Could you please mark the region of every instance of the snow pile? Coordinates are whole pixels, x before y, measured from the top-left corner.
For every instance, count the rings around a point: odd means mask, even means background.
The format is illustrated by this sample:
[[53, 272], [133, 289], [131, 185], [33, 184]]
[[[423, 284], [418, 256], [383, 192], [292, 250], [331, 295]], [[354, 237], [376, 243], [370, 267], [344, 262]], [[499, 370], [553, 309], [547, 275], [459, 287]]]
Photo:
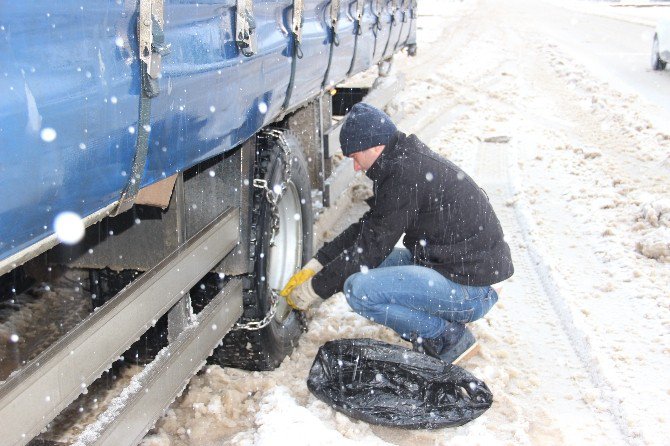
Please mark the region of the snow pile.
[[275, 372], [248, 372], [211, 366], [191, 381], [188, 392], [171, 408], [159, 424], [159, 432], [145, 439], [143, 444], [153, 446], [175, 444], [210, 444], [223, 442], [234, 445], [277, 444], [278, 435], [290, 444], [314, 444], [314, 439], [319, 439], [319, 444], [334, 445], [362, 439], [371, 444], [386, 444], [373, 436], [371, 428], [363, 423], [350, 420], [311, 396], [306, 385], [307, 373], [319, 347], [328, 340], [351, 337], [371, 337], [395, 343], [402, 342], [394, 333], [383, 327], [372, 324], [351, 311], [342, 294], [337, 294], [313, 311], [310, 331], [301, 337], [299, 348]]
[[666, 227], [670, 227], [670, 199], [661, 199], [645, 204], [642, 209], [641, 214], [642, 219], [647, 222], [653, 227], [657, 228], [662, 226]]
[[645, 204], [642, 208], [640, 219], [647, 224], [642, 227], [649, 225], [652, 229], [647, 229], [636, 245], [637, 250], [646, 257], [664, 262], [670, 262], [670, 199], [661, 199], [659, 200]]
[[318, 401], [308, 403], [305, 407], [296, 400], [285, 386], [278, 386], [268, 393], [262, 401], [258, 412], [255, 417], [255, 424], [259, 426], [257, 432], [240, 434], [230, 441], [234, 444], [245, 445], [272, 446], [277, 444], [279, 439], [283, 439], [293, 445], [314, 445], [317, 438], [319, 444], [328, 446], [361, 444], [382, 445], [387, 443], [360, 429], [345, 430], [345, 434], [339, 432], [336, 428], [338, 424], [347, 424], [347, 418], [337, 413], [334, 418], [327, 405]]
[[645, 235], [636, 245], [639, 252], [645, 256], [652, 259], [656, 259], [662, 262], [670, 262], [670, 228], [664, 227]]

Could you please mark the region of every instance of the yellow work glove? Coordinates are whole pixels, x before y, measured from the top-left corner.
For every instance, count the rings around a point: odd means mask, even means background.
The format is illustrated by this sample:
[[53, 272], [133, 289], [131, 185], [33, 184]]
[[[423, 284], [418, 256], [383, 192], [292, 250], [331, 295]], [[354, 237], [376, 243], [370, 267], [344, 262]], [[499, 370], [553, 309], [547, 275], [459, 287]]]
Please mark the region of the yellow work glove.
[[292, 276], [289, 280], [285, 287], [281, 290], [280, 295], [284, 297], [288, 297], [293, 290], [316, 274], [316, 272], [310, 269], [303, 268]]
[[292, 291], [298, 286], [302, 284], [308, 280], [321, 270], [323, 267], [317, 259], [311, 259], [302, 269], [293, 275], [283, 289], [281, 290], [280, 295], [285, 298], [288, 298]]
[[314, 290], [312, 286], [312, 279], [310, 278], [295, 288], [286, 299], [289, 306], [296, 310], [304, 311], [316, 303], [323, 300]]

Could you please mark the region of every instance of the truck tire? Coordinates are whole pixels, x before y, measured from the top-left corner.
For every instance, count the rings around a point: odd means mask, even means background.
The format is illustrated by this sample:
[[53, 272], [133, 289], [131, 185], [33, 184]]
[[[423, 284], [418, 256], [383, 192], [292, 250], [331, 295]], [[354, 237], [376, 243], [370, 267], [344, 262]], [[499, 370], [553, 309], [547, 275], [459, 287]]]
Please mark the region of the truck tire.
[[[310, 183], [307, 163], [298, 139], [289, 132], [281, 132], [281, 136], [260, 136], [254, 178], [265, 179], [270, 190], [282, 184], [282, 180], [286, 173], [285, 166], [288, 161], [290, 174], [284, 191], [276, 209], [279, 216], [279, 227], [272, 247], [272, 206], [267, 198], [265, 189], [254, 187], [252, 210], [251, 243], [250, 251], [254, 260], [254, 270], [245, 286], [244, 299], [245, 308], [241, 322], [261, 320], [267, 315], [271, 304], [271, 289], [280, 290], [295, 271], [311, 258], [313, 250], [313, 221]], [[301, 316], [286, 306], [286, 302], [280, 298], [275, 318], [265, 327], [259, 330], [232, 329], [209, 359], [211, 363], [250, 370], [271, 370], [277, 367], [287, 355], [291, 353], [302, 331]], [[287, 313], [285, 319], [279, 320]]]
[[658, 36], [654, 35], [653, 43], [652, 47], [651, 66], [653, 70], [660, 71], [664, 70], [666, 67], [666, 62], [660, 59], [659, 43]]

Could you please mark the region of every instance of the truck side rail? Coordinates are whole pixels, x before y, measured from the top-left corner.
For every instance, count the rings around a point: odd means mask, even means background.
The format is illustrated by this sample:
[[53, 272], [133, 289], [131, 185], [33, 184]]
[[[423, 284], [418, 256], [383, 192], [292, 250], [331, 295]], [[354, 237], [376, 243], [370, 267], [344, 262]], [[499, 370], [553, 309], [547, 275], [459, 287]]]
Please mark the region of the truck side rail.
[[[6, 444], [24, 444], [40, 431], [98, 377], [148, 328], [148, 321], [156, 320], [183, 299], [188, 298], [188, 290], [220, 261], [221, 257], [237, 244], [238, 209], [233, 209], [223, 215], [150, 271], [148, 271], [54, 344], [0, 385], [0, 436]], [[234, 285], [235, 292], [224, 302], [214, 303], [218, 307], [222, 307], [222, 314], [228, 313], [223, 324], [216, 324], [216, 340], [207, 348], [212, 349], [241, 315], [242, 307], [241, 289]], [[177, 353], [186, 341], [168, 346]], [[212, 326], [201, 325], [199, 330], [212, 331]], [[171, 401], [155, 401], [163, 407]], [[172, 384], [182, 385], [176, 378]], [[206, 355], [198, 360], [199, 365]]]

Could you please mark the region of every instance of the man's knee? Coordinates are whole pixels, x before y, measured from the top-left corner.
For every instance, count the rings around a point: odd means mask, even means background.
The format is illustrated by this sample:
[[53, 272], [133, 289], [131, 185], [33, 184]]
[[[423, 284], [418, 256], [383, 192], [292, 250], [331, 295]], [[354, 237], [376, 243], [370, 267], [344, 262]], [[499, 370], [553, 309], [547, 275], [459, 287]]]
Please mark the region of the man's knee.
[[365, 288], [365, 275], [361, 273], [355, 273], [346, 279], [343, 290], [345, 297], [351, 308], [357, 311], [367, 308], [369, 308], [368, 299]]

